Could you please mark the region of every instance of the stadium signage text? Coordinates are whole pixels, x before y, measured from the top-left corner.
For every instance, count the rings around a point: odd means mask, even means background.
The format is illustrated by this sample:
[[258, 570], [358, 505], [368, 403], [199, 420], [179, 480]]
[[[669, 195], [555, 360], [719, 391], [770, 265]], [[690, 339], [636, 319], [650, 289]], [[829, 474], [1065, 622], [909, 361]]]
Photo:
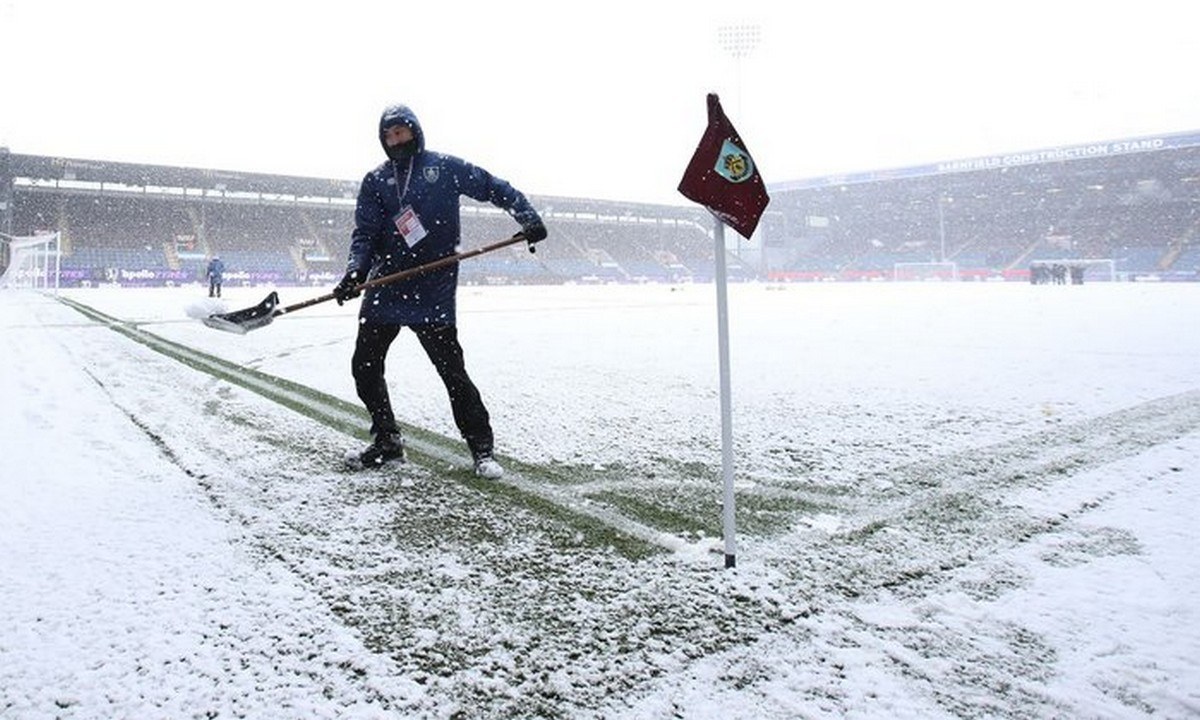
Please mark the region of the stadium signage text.
[[1135, 152], [1159, 150], [1166, 147], [1166, 141], [1162, 138], [1109, 142], [1066, 147], [940, 163], [937, 172], [955, 172], [990, 169], [1104, 156]]
[[838, 175], [775, 183], [768, 186], [771, 192], [884, 181], [946, 173], [993, 170], [1048, 162], [1058, 162], [1200, 146], [1200, 132], [1180, 133], [1083, 144], [950, 161], [933, 164]]

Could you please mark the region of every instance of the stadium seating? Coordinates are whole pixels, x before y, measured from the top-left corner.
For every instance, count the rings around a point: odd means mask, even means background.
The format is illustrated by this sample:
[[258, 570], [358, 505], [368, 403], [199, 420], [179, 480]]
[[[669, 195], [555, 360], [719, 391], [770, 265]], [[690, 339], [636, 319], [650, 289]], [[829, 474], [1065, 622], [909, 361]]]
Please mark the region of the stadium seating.
[[[1031, 262], [1108, 259], [1123, 278], [1200, 279], [1200, 138], [1190, 135], [1153, 145], [1150, 151], [1025, 163], [937, 166], [788, 183], [771, 188], [772, 200], [755, 243], [727, 234], [727, 270], [731, 280], [889, 280], [900, 264], [955, 264], [958, 279], [1026, 279]], [[356, 182], [223, 172], [218, 184], [209, 170], [1, 154], [0, 180], [13, 199], [0, 219], [17, 234], [59, 230], [69, 282], [173, 283], [199, 281], [212, 254], [222, 255], [230, 284], [328, 283], [340, 275], [349, 248]], [[533, 197], [552, 233], [534, 254], [515, 246], [465, 263], [459, 275], [466, 284], [709, 281], [714, 277], [712, 218], [702, 208], [568, 198]], [[463, 200], [462, 247], [479, 247], [508, 237], [518, 229], [508, 216], [489, 205]]]

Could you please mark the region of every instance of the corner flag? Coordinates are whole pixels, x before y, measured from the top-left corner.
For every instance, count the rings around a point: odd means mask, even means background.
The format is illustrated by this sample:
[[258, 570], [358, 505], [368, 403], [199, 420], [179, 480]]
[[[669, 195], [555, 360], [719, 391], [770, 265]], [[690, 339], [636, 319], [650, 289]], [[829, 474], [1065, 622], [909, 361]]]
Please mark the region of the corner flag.
[[724, 113], [717, 95], [711, 92], [707, 97], [708, 125], [678, 187], [680, 193], [710, 210], [715, 216], [747, 239], [752, 235], [769, 201], [762, 178], [742, 139]]
[[723, 531], [726, 569], [736, 567], [735, 507], [733, 459], [732, 400], [729, 346], [726, 253], [724, 228], [727, 223], [748, 240], [770, 200], [761, 177], [744, 143], [722, 110], [718, 96], [710, 92], [707, 96], [708, 125], [677, 189], [684, 196], [706, 207], [714, 216], [714, 270], [717, 295], [718, 341], [720, 380], [723, 498]]

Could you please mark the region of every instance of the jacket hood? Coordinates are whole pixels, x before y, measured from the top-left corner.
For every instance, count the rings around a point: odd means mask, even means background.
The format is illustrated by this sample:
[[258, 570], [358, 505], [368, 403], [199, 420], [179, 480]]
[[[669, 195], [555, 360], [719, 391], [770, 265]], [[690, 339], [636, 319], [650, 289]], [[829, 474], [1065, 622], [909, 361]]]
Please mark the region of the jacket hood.
[[412, 141], [413, 149], [409, 154], [414, 155], [424, 152], [425, 142], [423, 131], [415, 113], [407, 105], [397, 104], [388, 107], [384, 110], [379, 121], [378, 136], [385, 153], [391, 156], [388, 152], [388, 147], [385, 140], [385, 129], [398, 124], [407, 125], [412, 131], [415, 139]]

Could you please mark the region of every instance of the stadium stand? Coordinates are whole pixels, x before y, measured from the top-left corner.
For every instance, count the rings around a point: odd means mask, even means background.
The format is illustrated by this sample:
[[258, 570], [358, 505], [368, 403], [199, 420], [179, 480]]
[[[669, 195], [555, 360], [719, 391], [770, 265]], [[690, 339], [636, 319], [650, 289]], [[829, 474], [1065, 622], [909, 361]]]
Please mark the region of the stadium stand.
[[[1114, 269], [1118, 279], [1200, 280], [1200, 132], [1065, 147], [769, 185], [772, 201], [752, 243], [727, 233], [729, 279], [778, 281], [927, 279], [1028, 280], [1033, 265], [1076, 262], [1081, 267]], [[15, 154], [0, 147], [0, 233], [24, 235], [57, 230], [62, 237], [62, 285], [110, 283], [141, 285], [198, 282], [211, 255], [219, 254], [227, 265], [226, 284], [331, 284], [340, 276], [348, 248], [358, 182], [350, 181]], [[519, 245], [475, 259], [461, 267], [462, 282], [478, 284], [535, 283], [708, 282], [714, 275], [712, 218], [700, 207], [532, 196], [553, 236], [532, 255]], [[463, 247], [477, 247], [512, 235], [513, 221], [491, 206], [463, 200]]]
[[881, 279], [890, 276], [899, 263], [954, 263], [959, 279], [1028, 279], [1031, 263], [1093, 259], [1112, 259], [1119, 277], [1127, 279], [1198, 280], [1195, 248], [1200, 244], [1200, 133], [1185, 133], [1025, 152], [908, 168], [773, 184], [771, 210], [780, 213], [785, 228], [764, 243], [769, 277], [780, 280]]

